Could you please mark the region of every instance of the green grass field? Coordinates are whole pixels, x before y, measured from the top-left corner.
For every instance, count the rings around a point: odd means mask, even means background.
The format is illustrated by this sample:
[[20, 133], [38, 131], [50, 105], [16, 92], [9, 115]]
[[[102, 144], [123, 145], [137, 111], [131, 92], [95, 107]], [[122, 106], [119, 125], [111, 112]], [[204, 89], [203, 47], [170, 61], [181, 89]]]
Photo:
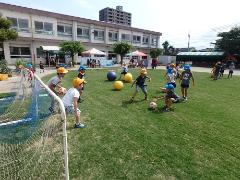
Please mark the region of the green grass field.
[[[148, 74], [152, 78], [152, 82], [148, 83], [149, 101], [143, 101], [144, 97], [142, 92], [138, 94], [134, 103], [128, 103], [134, 91], [130, 84], [124, 84], [124, 89], [121, 91], [113, 91], [112, 86], [113, 82], [106, 81], [107, 70], [87, 70], [87, 74], [86, 79], [88, 83], [85, 87], [84, 97], [85, 101], [79, 104], [82, 114], [82, 119], [87, 127], [83, 129], [73, 129], [74, 119], [71, 115], [68, 119], [68, 133], [69, 153], [70, 179], [184, 179], [240, 179], [240, 115], [239, 90], [240, 88], [239, 77], [236, 76], [231, 79], [221, 79], [215, 82], [209, 78], [209, 74], [203, 73], [194, 73], [196, 84], [189, 89], [189, 100], [185, 102], [174, 104], [174, 111], [170, 112], [163, 112], [159, 110], [153, 111], [149, 111], [148, 106], [150, 101], [153, 97], [162, 95], [159, 90], [164, 84], [163, 71], [157, 70], [149, 70]], [[72, 78], [77, 75], [76, 71], [68, 73], [64, 79], [63, 85], [68, 88], [71, 87]], [[135, 78], [138, 74], [138, 70], [129, 70]], [[163, 101], [158, 101], [158, 107], [160, 108], [164, 105]], [[178, 83], [177, 88], [178, 93], [180, 96], [180, 87]], [[117, 71], [119, 76], [121, 71]], [[49, 76], [44, 79], [49, 79]]]

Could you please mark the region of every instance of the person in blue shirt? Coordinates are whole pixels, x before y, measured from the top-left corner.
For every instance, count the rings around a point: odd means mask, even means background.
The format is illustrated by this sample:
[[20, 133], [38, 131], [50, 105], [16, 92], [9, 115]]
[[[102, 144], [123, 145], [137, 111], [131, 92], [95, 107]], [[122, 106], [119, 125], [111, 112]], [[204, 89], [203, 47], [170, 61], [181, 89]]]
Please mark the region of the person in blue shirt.
[[146, 87], [147, 85], [145, 83], [146, 79], [148, 79], [150, 83], [151, 79], [151, 78], [147, 76], [147, 70], [145, 69], [141, 69], [140, 73], [140, 77], [139, 75], [136, 80], [133, 82], [132, 87], [133, 87], [135, 83], [136, 85], [136, 89], [131, 99], [131, 101], [133, 101], [135, 97], [140, 90], [142, 90], [142, 92], [143, 92], [145, 96], [145, 100], [148, 100], [147, 88]]
[[123, 78], [124, 80], [124, 76], [128, 73], [128, 68], [125, 63], [124, 66], [122, 68], [121, 74], [119, 78], [119, 81], [122, 77], [123, 74]]

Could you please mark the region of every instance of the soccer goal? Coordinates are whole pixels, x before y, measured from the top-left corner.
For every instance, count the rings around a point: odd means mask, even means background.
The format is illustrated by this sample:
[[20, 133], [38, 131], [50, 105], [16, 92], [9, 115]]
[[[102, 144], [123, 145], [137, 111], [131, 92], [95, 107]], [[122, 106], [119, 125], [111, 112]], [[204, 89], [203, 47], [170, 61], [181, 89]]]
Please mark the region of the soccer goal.
[[[26, 73], [21, 73], [21, 78], [19, 78], [18, 91], [14, 96], [4, 98], [0, 103], [5, 105], [0, 106], [0, 179], [69, 179], [68, 164], [67, 138], [66, 125], [66, 116], [64, 107], [61, 99], [52, 92], [42, 81], [37, 75], [34, 75], [33, 80], [29, 81], [25, 76]], [[55, 102], [55, 114], [50, 113], [49, 108], [53, 99]]]

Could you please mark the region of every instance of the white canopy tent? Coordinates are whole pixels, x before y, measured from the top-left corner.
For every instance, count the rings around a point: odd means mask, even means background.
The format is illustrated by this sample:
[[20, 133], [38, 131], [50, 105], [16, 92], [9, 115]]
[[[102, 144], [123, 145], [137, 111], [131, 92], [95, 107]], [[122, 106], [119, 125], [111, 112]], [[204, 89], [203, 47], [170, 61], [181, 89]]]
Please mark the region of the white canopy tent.
[[44, 51], [58, 51], [61, 49], [57, 46], [41, 46]]
[[106, 53], [94, 48], [91, 49], [83, 52], [81, 53], [84, 55], [90, 55], [88, 56], [93, 55], [106, 55]]

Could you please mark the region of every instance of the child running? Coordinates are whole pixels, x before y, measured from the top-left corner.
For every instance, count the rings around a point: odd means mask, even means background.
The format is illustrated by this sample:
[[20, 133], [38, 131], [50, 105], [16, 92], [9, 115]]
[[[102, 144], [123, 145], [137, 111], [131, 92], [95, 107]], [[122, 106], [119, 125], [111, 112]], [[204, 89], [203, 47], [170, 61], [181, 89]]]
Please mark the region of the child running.
[[85, 125], [81, 123], [80, 118], [81, 111], [78, 108], [78, 100], [80, 95], [79, 91], [81, 90], [83, 86], [84, 80], [77, 77], [73, 79], [73, 87], [68, 90], [62, 99], [64, 106], [66, 110], [66, 113], [70, 113], [75, 114], [75, 119], [76, 117], [74, 128], [81, 128], [85, 127]]
[[194, 86], [194, 78], [189, 65], [185, 65], [184, 67], [184, 71], [182, 73], [180, 77], [181, 90], [183, 99], [187, 100], [188, 93], [188, 89], [190, 84], [190, 80], [191, 78]]
[[[68, 71], [63, 67], [61, 67], [57, 69], [57, 76], [52, 77], [48, 82], [48, 86], [54, 93], [58, 95], [57, 88], [61, 88], [60, 83], [61, 83], [63, 78]], [[53, 113], [54, 113], [54, 109], [55, 101], [53, 97], [52, 96], [51, 103], [51, 107], [49, 109], [50, 112]]]
[[147, 76], [147, 70], [145, 69], [141, 69], [140, 73], [140, 77], [139, 75], [136, 80], [133, 82], [132, 86], [132, 88], [135, 83], [136, 85], [136, 89], [131, 99], [131, 101], [133, 101], [135, 97], [140, 90], [141, 89], [145, 96], [145, 100], [148, 100], [147, 90], [146, 86], [148, 85], [145, 84], [145, 80], [148, 79], [150, 83], [151, 79], [151, 78]]
[[123, 66], [124, 65], [122, 68], [122, 70], [121, 74], [119, 78], [120, 81], [121, 79], [123, 74], [123, 78], [124, 80], [124, 76], [128, 73], [128, 68], [126, 64], [124, 62]]

